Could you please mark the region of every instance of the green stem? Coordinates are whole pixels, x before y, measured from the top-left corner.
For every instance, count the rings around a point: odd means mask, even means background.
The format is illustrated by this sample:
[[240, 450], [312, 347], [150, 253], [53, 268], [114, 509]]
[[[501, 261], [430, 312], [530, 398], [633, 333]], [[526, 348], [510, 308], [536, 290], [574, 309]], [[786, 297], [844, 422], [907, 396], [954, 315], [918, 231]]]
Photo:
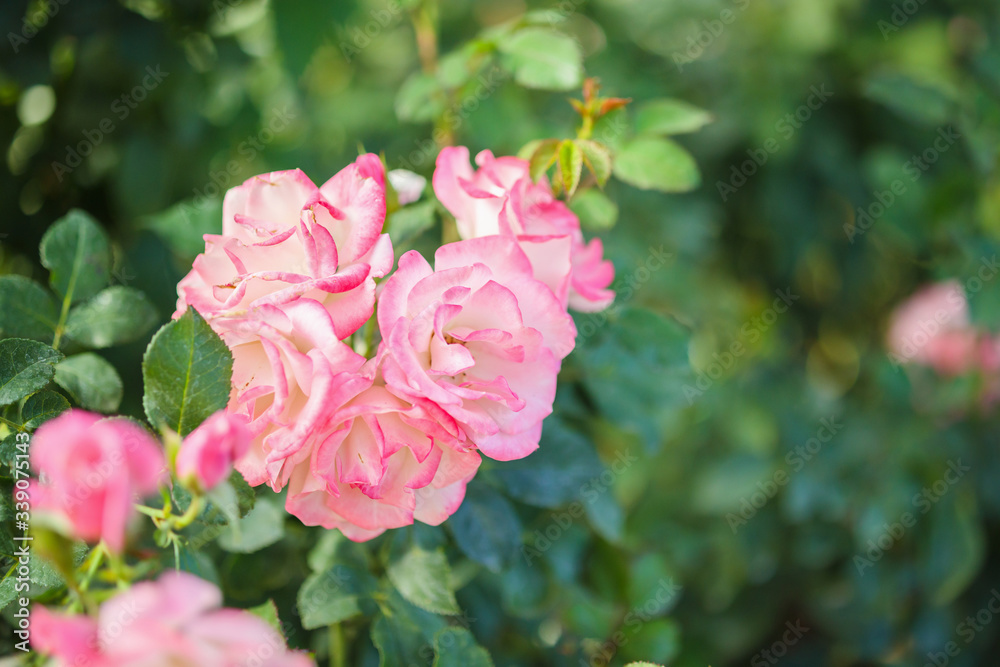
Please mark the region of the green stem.
[[187, 510], [180, 516], [175, 519], [173, 523], [173, 528], [178, 529], [183, 529], [192, 523], [200, 514], [204, 504], [202, 496], [194, 496]]
[[1, 423], [9, 427], [14, 429], [19, 432], [23, 432], [25, 430], [22, 426], [15, 423], [0, 416], [0, 423]]
[[67, 294], [63, 301], [59, 318], [55, 329], [52, 347], [54, 349], [58, 349], [62, 338], [71, 303], [70, 294]]
[[346, 645], [343, 633], [343, 629], [340, 623], [336, 623], [329, 626], [330, 651], [330, 667], [346, 667]]

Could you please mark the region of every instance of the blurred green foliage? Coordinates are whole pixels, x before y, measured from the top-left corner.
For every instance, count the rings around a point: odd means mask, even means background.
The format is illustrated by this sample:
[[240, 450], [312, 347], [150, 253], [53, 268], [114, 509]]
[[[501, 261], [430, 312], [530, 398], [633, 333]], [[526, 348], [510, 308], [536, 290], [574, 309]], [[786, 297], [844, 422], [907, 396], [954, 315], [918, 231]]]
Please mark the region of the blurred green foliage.
[[[585, 74], [600, 77], [606, 94], [634, 98], [631, 108], [610, 114], [594, 132], [622, 155], [615, 174], [633, 184], [683, 147], [696, 156], [702, 186], [687, 195], [666, 195], [610, 181], [604, 199], [574, 202], [593, 227], [601, 232], [618, 272], [619, 301], [606, 316], [580, 316], [580, 347], [566, 362], [563, 385], [540, 451], [521, 462], [488, 465], [470, 488], [467, 504], [445, 527], [398, 530], [366, 546], [351, 545], [287, 520], [283, 539], [253, 553], [211, 546], [182, 554], [183, 566], [222, 583], [230, 604], [251, 608], [273, 598], [293, 644], [327, 654], [345, 649], [354, 665], [397, 664], [393, 651], [428, 664], [445, 640], [475, 665], [483, 645], [498, 665], [605, 665], [643, 659], [671, 665], [922, 665], [938, 655], [959, 666], [996, 664], [1000, 629], [987, 605], [1000, 583], [1000, 446], [996, 416], [973, 402], [981, 378], [943, 379], [893, 366], [882, 343], [890, 310], [926, 281], [956, 276], [966, 287], [976, 323], [1000, 330], [996, 269], [1000, 221], [1000, 8], [994, 0], [597, 0], [461, 2], [194, 0], [16, 0], [0, 5], [0, 128], [8, 171], [0, 181], [0, 271], [47, 280], [36, 251], [46, 229], [73, 207], [89, 211], [113, 237], [111, 280], [146, 293], [163, 322], [174, 309], [176, 283], [201, 247], [200, 234], [219, 229], [221, 193], [255, 173], [298, 167], [321, 183], [363, 149], [382, 153], [389, 165], [431, 175], [437, 138], [511, 155], [531, 140], [572, 137], [577, 117], [565, 100]], [[123, 381], [121, 412], [142, 416], [140, 360], [149, 336], [139, 341], [86, 354], [112, 363]], [[408, 246], [433, 249], [442, 231], [410, 209]], [[433, 77], [426, 70], [427, 43], [416, 40], [414, 26], [436, 26], [441, 59]], [[641, 136], [674, 134], [637, 155], [621, 117]], [[693, 166], [675, 162], [670, 183], [697, 183]], [[501, 26], [536, 9], [519, 33]], [[61, 383], [73, 399], [74, 376], [68, 368]]]

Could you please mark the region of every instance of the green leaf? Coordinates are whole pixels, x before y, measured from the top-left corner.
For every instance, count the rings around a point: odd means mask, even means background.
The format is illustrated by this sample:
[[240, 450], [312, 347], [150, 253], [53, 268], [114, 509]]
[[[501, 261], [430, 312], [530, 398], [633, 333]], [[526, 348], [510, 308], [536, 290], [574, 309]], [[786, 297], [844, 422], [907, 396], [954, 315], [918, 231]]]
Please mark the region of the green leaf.
[[441, 86], [436, 78], [423, 72], [415, 72], [401, 86], [395, 100], [395, 108], [397, 116], [401, 121], [417, 123], [433, 121], [444, 109], [441, 94]]
[[394, 248], [399, 254], [399, 249], [408, 245], [422, 233], [433, 226], [435, 221], [435, 211], [436, 203], [432, 200], [409, 205], [399, 209], [390, 215], [387, 225], [388, 231]]
[[640, 189], [652, 189], [664, 192], [685, 192], [696, 188], [700, 183], [701, 179], [699, 170], [692, 156], [678, 144], [669, 139], [640, 136], [626, 142], [616, 154], [613, 169], [614, 175], [621, 180]]
[[603, 468], [592, 443], [577, 431], [569, 429], [556, 417], [549, 417], [545, 422], [539, 449], [525, 459], [498, 464], [495, 471], [513, 498], [528, 504], [541, 507], [554, 508], [577, 498], [585, 484], [601, 475]]
[[493, 667], [493, 662], [488, 652], [476, 643], [475, 639], [468, 629], [460, 627], [448, 627], [435, 634], [434, 645], [436, 656], [433, 667]]
[[534, 150], [527, 159], [529, 160], [529, 173], [532, 180], [536, 182], [542, 177], [555, 162], [558, 156], [560, 141], [556, 139], [550, 139], [538, 143]]
[[192, 307], [183, 316], [163, 326], [154, 336], [145, 353], [142, 366], [145, 391], [143, 402], [146, 414], [151, 423], [158, 426], [165, 424], [183, 436], [190, 432], [213, 413], [226, 407], [231, 388], [232, 357], [226, 345], [204, 320]]
[[674, 135], [695, 132], [711, 122], [713, 118], [711, 113], [681, 100], [667, 98], [650, 101], [639, 107], [636, 117], [635, 126], [636, 134]]
[[957, 114], [957, 106], [946, 90], [939, 86], [916, 80], [905, 74], [879, 71], [868, 78], [864, 85], [863, 93], [865, 97], [880, 103], [891, 109], [898, 115], [926, 127], [934, 127], [946, 124]]
[[43, 388], [53, 377], [55, 364], [63, 358], [62, 354], [44, 343], [24, 339], [11, 338], [0, 341], [0, 405], [9, 405]]
[[468, 486], [464, 501], [447, 523], [460, 549], [471, 559], [484, 565], [494, 572], [499, 572], [517, 556], [521, 541], [522, 525], [512, 505], [489, 485], [482, 483], [473, 483]]
[[595, 177], [599, 186], [603, 187], [611, 176], [612, 170], [612, 156], [608, 148], [597, 142], [590, 140], [582, 140], [576, 140], [577, 147], [579, 147], [583, 155], [584, 162]]
[[123, 389], [122, 382], [115, 368], [108, 362], [96, 354], [90, 352], [71, 356], [58, 363], [55, 368], [55, 382], [69, 394], [73, 401], [82, 408], [107, 414], [116, 411], [122, 399]]
[[564, 140], [559, 145], [558, 154], [559, 174], [562, 180], [562, 187], [568, 199], [573, 196], [580, 182], [583, 163], [583, 153], [573, 140]]
[[645, 661], [638, 661], [636, 662], [632, 662], [628, 663], [625, 667], [662, 667], [664, 666], [653, 663]]
[[386, 572], [395, 587], [405, 599], [423, 609], [440, 614], [456, 614], [460, 611], [453, 592], [449, 587], [450, 571], [447, 559], [442, 551], [427, 551], [417, 546], [412, 546], [406, 553], [390, 562]]
[[48, 343], [52, 342], [59, 316], [59, 310], [49, 291], [31, 279], [16, 275], [0, 275], [0, 338], [24, 338], [37, 340]]
[[600, 191], [595, 189], [587, 189], [573, 198], [569, 205], [571, 209], [580, 219], [581, 223], [585, 228], [593, 230], [604, 230], [612, 228], [616, 223], [618, 216], [618, 206]]
[[69, 409], [70, 405], [66, 398], [54, 391], [44, 389], [26, 398], [21, 410], [21, 417], [22, 425], [28, 429], [35, 429], [43, 423]]
[[222, 208], [220, 199], [206, 199], [185, 200], [165, 210], [140, 220], [140, 226], [151, 230], [165, 241], [172, 251], [189, 263], [195, 257], [205, 249], [204, 234], [218, 234], [221, 230]]
[[369, 572], [343, 564], [336, 564], [323, 571], [314, 573], [307, 578], [299, 590], [297, 597], [298, 608], [304, 629], [313, 629], [340, 622], [361, 614], [361, 600], [370, 597], [376, 589], [377, 582]]
[[396, 667], [402, 665], [409, 667], [428, 666], [432, 664], [434, 636], [445, 627], [444, 620], [440, 617], [420, 609], [408, 603], [393, 592], [384, 604], [383, 613], [378, 615], [371, 628], [371, 638], [380, 656], [379, 667]]
[[530, 27], [516, 31], [499, 43], [499, 48], [506, 56], [506, 64], [519, 84], [526, 87], [554, 90], [571, 90], [581, 85], [583, 75], [582, 54], [577, 43], [571, 38], [561, 33], [541, 27]]
[[95, 295], [109, 283], [112, 260], [110, 247], [107, 238], [102, 230], [89, 214], [79, 209], [73, 209], [48, 229], [42, 238], [40, 245], [41, 263], [51, 272], [50, 285], [66, 301], [72, 304]]
[[65, 332], [68, 337], [85, 347], [94, 348], [103, 348], [135, 340], [143, 336], [156, 323], [158, 316], [155, 309], [142, 292], [133, 288], [121, 286], [113, 286], [102, 291], [89, 301], [74, 308], [68, 315]]
[[276, 606], [273, 599], [268, 599], [267, 601], [257, 606], [247, 609], [247, 611], [253, 614], [267, 623], [271, 627], [280, 634], [284, 636], [281, 625]]
[[220, 536], [218, 543], [220, 547], [230, 552], [243, 553], [251, 553], [257, 551], [277, 542], [284, 536], [284, 521], [285, 513], [269, 498], [262, 498], [257, 501], [253, 510], [235, 524], [231, 524]]

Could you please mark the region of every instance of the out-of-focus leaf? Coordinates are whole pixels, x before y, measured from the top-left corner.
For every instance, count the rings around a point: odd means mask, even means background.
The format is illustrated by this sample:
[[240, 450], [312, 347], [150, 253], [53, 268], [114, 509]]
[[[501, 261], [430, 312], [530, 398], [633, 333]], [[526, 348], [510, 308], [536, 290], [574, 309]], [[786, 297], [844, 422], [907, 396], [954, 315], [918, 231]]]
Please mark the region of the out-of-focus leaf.
[[460, 549], [472, 559], [484, 565], [497, 573], [518, 555], [522, 528], [521, 523], [514, 509], [504, 497], [487, 484], [473, 482], [468, 486], [463, 503], [447, 523]]
[[395, 101], [395, 108], [398, 118], [403, 121], [417, 123], [430, 121], [437, 117], [444, 109], [441, 94], [440, 84], [436, 78], [422, 72], [415, 72], [400, 88]]
[[588, 189], [577, 194], [569, 204], [571, 209], [580, 219], [582, 225], [586, 228], [593, 230], [604, 230], [612, 228], [618, 220], [618, 206], [601, 191], [594, 189]]
[[648, 102], [640, 106], [637, 113], [635, 123], [635, 131], [639, 134], [673, 135], [695, 132], [714, 120], [712, 114], [695, 106], [681, 100], [673, 99], [660, 99]]
[[70, 312], [66, 324], [66, 335], [81, 345], [91, 348], [103, 348], [135, 340], [143, 336], [156, 322], [158, 317], [154, 308], [142, 292], [129, 287], [113, 286], [104, 290], [87, 302], [77, 306]]
[[397, 594], [391, 594], [385, 604], [388, 613], [380, 613], [371, 627], [371, 638], [380, 656], [379, 667], [394, 667], [398, 665], [428, 666], [432, 665], [434, 636], [446, 626], [444, 620], [440, 617], [409, 604]]
[[368, 572], [343, 564], [333, 564], [328, 569], [311, 574], [303, 584], [298, 593], [297, 602], [303, 625], [308, 630], [340, 622], [361, 613], [360, 600], [373, 594], [376, 587], [376, 580]]
[[231, 524], [220, 536], [219, 545], [227, 551], [241, 553], [252, 553], [279, 541], [284, 536], [284, 523], [285, 513], [274, 504], [270, 499], [262, 498], [255, 503], [254, 508], [243, 518], [235, 524]]
[[123, 387], [121, 379], [113, 366], [97, 354], [87, 352], [67, 357], [55, 366], [55, 382], [66, 391], [81, 408], [106, 414], [114, 412], [118, 407], [122, 399]]
[[576, 42], [571, 38], [559, 32], [539, 27], [528, 27], [515, 32], [500, 43], [500, 50], [507, 56], [506, 61], [518, 84], [526, 87], [556, 90], [570, 90], [579, 86], [583, 78], [582, 55]]
[[434, 647], [436, 655], [433, 667], [493, 667], [493, 662], [488, 652], [476, 643], [475, 639], [469, 630], [459, 627], [449, 627], [438, 632], [434, 639]]
[[599, 186], [603, 187], [611, 176], [613, 160], [610, 151], [600, 143], [590, 140], [579, 139], [575, 141], [582, 153], [585, 164], [594, 176]]
[[701, 178], [697, 165], [689, 153], [677, 143], [669, 139], [644, 136], [639, 136], [628, 141], [616, 152], [613, 171], [617, 178], [640, 189], [652, 189], [670, 193], [685, 192], [695, 188], [700, 184]]
[[396, 588], [405, 599], [423, 609], [440, 614], [456, 614], [460, 611], [449, 584], [450, 580], [450, 569], [445, 554], [440, 551], [427, 551], [415, 545], [391, 561], [387, 569], [388, 576]]

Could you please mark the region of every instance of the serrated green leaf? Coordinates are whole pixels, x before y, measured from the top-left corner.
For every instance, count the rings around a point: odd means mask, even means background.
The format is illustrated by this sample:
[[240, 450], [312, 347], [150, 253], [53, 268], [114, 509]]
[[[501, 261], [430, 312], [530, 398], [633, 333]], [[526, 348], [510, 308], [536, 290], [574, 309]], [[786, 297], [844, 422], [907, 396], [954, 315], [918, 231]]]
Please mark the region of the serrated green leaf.
[[560, 141], [556, 139], [541, 141], [531, 155], [527, 158], [529, 161], [529, 173], [532, 181], [537, 182], [548, 170], [555, 162], [558, 156]]
[[34, 429], [43, 423], [69, 409], [70, 405], [66, 398], [54, 391], [43, 389], [27, 398], [21, 408], [21, 419], [23, 428]]
[[98, 349], [135, 340], [145, 335], [158, 319], [155, 309], [142, 292], [133, 288], [121, 286], [113, 286], [102, 291], [92, 299], [74, 308], [67, 317], [65, 335], [85, 347]]
[[253, 510], [242, 519], [226, 528], [219, 537], [219, 546], [228, 551], [239, 553], [252, 553], [278, 542], [284, 536], [284, 519], [286, 515], [270, 498], [261, 498], [256, 504]]
[[433, 667], [493, 667], [493, 662], [488, 652], [482, 647], [478, 645], [474, 637], [468, 629], [460, 627], [448, 627], [435, 634], [434, 645], [436, 656]]
[[471, 559], [484, 565], [494, 572], [499, 572], [517, 556], [521, 542], [522, 525], [512, 505], [490, 486], [482, 483], [473, 483], [468, 486], [464, 501], [447, 523], [460, 549]]
[[142, 366], [145, 391], [143, 401], [146, 414], [152, 424], [168, 426], [182, 436], [189, 433], [213, 413], [226, 407], [231, 388], [232, 357], [226, 345], [204, 320], [192, 307], [184, 315], [161, 328], [154, 336], [145, 353]]
[[320, 572], [316, 572], [309, 576], [298, 591], [297, 604], [304, 628], [313, 629], [340, 622], [361, 613], [360, 601], [364, 598], [370, 597], [376, 589], [377, 582], [369, 572], [343, 564], [335, 564]]
[[53, 377], [55, 364], [63, 358], [63, 354], [43, 343], [25, 339], [10, 338], [0, 341], [0, 405], [9, 405], [43, 388]]
[[59, 310], [49, 291], [31, 279], [16, 275], [0, 275], [0, 338], [26, 338], [48, 343], [52, 342], [59, 316]]
[[94, 296], [107, 285], [110, 279], [112, 256], [107, 238], [103, 231], [90, 215], [80, 209], [73, 209], [48, 229], [42, 238], [40, 245], [41, 262], [50, 272], [50, 284], [57, 293], [71, 304]]
[[599, 143], [591, 140], [575, 140], [582, 153], [584, 162], [589, 170], [594, 176], [599, 186], [603, 187], [611, 176], [612, 170], [612, 156], [610, 152], [606, 147]]
[[636, 115], [635, 128], [637, 134], [674, 135], [695, 132], [711, 122], [713, 118], [711, 113], [681, 100], [665, 98], [648, 102], [640, 106]]
[[614, 226], [618, 217], [618, 206], [600, 191], [595, 189], [587, 189], [576, 196], [569, 204], [570, 208], [580, 219], [581, 225], [585, 228], [593, 230], [607, 230]]
[[678, 144], [668, 139], [645, 136], [640, 136], [626, 142], [616, 154], [613, 169], [614, 175], [621, 180], [640, 189], [651, 189], [673, 193], [690, 191], [700, 184], [701, 179], [699, 170], [692, 156]]
[[379, 667], [395, 667], [399, 665], [416, 666], [430, 666], [434, 655], [433, 646], [433, 639], [445, 626], [444, 620], [440, 617], [409, 604], [394, 591], [387, 598], [384, 613], [378, 615], [371, 628], [371, 638], [380, 656]]
[[123, 389], [122, 382], [115, 368], [108, 362], [96, 354], [90, 352], [71, 356], [58, 363], [55, 368], [55, 382], [66, 391], [81, 408], [107, 414], [116, 411], [122, 399]]
[[580, 86], [583, 77], [582, 54], [578, 45], [572, 38], [553, 30], [539, 27], [529, 27], [514, 32], [500, 42], [499, 47], [505, 58], [506, 66], [512, 71], [516, 82], [525, 87], [554, 90], [570, 90]]
[[583, 159], [583, 153], [575, 141], [565, 140], [559, 144], [558, 153], [559, 174], [561, 178], [562, 188], [567, 198], [571, 198], [579, 185], [582, 173]]
[[265, 621], [270, 627], [283, 636], [281, 624], [278, 614], [278, 611], [273, 599], [268, 599], [267, 601], [257, 606], [247, 609], [247, 611]]
[[442, 551], [427, 551], [417, 546], [413, 546], [400, 556], [392, 560], [388, 566], [387, 573], [394, 586], [406, 600], [423, 609], [440, 614], [457, 614], [460, 610], [454, 596], [454, 592], [449, 588], [450, 573], [447, 559]]

